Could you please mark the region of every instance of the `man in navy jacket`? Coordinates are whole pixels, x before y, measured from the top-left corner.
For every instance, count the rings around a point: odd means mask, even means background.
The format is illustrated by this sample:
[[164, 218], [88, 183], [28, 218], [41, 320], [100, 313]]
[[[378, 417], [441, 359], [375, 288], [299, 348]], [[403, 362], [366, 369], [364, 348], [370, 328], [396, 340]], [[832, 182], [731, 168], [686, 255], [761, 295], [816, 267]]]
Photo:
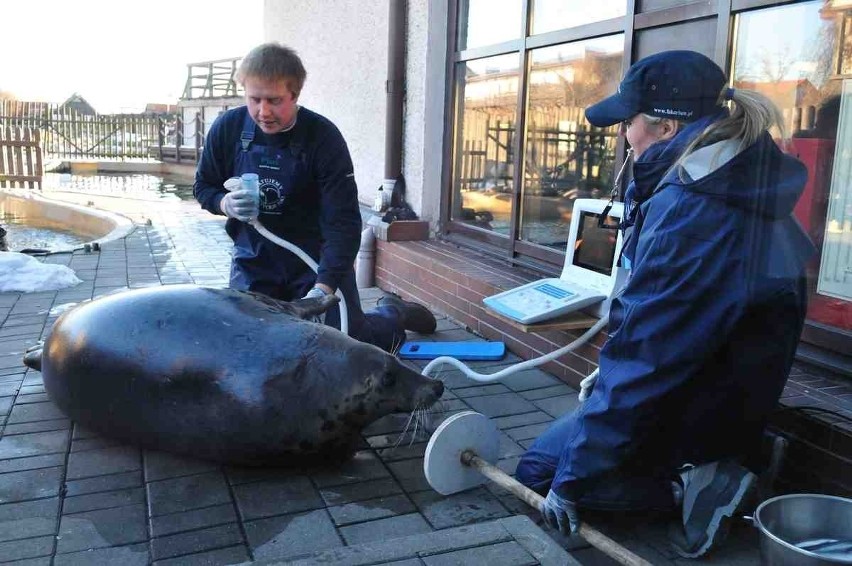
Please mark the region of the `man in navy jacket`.
[[[347, 302], [350, 335], [390, 351], [404, 343], [406, 329], [428, 334], [435, 330], [435, 318], [425, 307], [393, 297], [383, 299], [374, 311], [362, 313], [353, 268], [360, 241], [361, 221], [352, 161], [341, 133], [328, 119], [296, 104], [307, 74], [295, 51], [271, 42], [254, 48], [243, 60], [236, 76], [245, 88], [246, 106], [227, 110], [210, 128], [196, 175], [193, 194], [205, 210], [229, 217], [225, 229], [234, 242], [230, 288], [258, 292], [282, 300], [318, 297], [341, 290]], [[316, 275], [299, 257], [262, 237], [248, 222], [255, 217], [274, 234], [296, 245], [319, 263]], [[227, 191], [224, 185], [228, 179], [250, 172], [259, 176], [260, 202], [243, 189]], [[334, 308], [326, 314], [326, 323], [339, 328], [339, 313]]]

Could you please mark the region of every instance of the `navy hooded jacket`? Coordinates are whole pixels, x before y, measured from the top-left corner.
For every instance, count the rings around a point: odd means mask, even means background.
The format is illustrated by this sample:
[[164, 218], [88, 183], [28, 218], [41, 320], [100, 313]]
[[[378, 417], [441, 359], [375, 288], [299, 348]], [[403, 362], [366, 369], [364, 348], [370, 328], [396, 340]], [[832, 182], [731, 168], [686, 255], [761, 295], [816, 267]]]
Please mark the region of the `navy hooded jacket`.
[[[683, 171], [670, 171], [641, 204], [635, 219], [635, 243], [630, 280], [611, 306], [609, 338], [600, 352], [600, 375], [590, 398], [569, 417], [574, 420], [564, 438], [547, 438], [561, 455], [551, 489], [573, 502], [610, 473], [665, 474], [686, 463], [697, 464], [752, 452], [782, 391], [797, 344], [805, 313], [804, 265], [815, 249], [791, 214], [807, 179], [804, 165], [781, 152], [766, 132], [757, 142], [694, 181]], [[535, 458], [535, 445], [525, 458]], [[542, 452], [555, 453], [551, 445]]]

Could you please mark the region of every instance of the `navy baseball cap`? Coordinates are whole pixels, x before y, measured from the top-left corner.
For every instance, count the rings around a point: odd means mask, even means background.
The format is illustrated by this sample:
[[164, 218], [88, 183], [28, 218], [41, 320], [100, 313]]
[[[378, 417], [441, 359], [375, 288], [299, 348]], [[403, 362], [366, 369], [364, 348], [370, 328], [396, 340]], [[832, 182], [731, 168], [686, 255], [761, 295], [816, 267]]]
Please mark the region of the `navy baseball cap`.
[[688, 122], [714, 112], [718, 107], [719, 96], [727, 81], [723, 71], [716, 63], [704, 55], [697, 52], [684, 50], [675, 50], [658, 53], [641, 59], [630, 67], [615, 94], [587, 108], [585, 112], [586, 117], [592, 125], [602, 127], [610, 126], [626, 120], [640, 113]]

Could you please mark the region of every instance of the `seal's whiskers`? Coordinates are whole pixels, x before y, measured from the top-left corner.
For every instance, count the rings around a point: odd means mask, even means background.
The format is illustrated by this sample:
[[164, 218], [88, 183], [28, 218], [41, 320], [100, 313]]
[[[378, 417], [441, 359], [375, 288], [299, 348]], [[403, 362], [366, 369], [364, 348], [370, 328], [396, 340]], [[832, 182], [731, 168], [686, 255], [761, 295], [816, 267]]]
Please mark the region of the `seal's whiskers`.
[[[416, 441], [420, 440], [418, 437], [429, 433], [429, 427], [432, 420], [431, 413], [431, 409], [419, 403], [411, 412], [404, 428], [400, 433], [392, 448], [397, 448], [406, 436], [409, 430], [411, 430], [409, 446], [413, 445]], [[410, 426], [414, 424], [413, 428]]]
[[421, 409], [422, 429], [427, 437], [431, 435], [434, 431], [433, 422], [433, 415], [435, 414], [434, 405], [430, 407], [424, 407]]
[[397, 356], [403, 344], [403, 340], [397, 340], [395, 337], [392, 341], [391, 350], [390, 349], [390, 354], [395, 357]]
[[409, 447], [413, 445], [413, 444], [417, 438], [417, 434], [419, 429], [420, 421], [421, 423], [419, 406], [415, 408], [413, 414], [415, 416], [414, 423], [414, 428], [409, 443]]
[[415, 409], [411, 412], [407, 421], [404, 427], [399, 436], [394, 444], [393, 448], [398, 447], [405, 435], [409, 428], [411, 424], [415, 419], [416, 411], [416, 406]]

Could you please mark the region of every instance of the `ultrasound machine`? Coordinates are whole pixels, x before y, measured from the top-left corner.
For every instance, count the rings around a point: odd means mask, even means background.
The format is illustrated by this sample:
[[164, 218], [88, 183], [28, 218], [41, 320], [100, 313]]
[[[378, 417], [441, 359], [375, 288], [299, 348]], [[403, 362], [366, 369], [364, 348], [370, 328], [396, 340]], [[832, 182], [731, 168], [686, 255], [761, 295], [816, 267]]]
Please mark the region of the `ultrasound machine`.
[[[484, 304], [497, 313], [524, 324], [529, 324], [548, 320], [572, 312], [580, 310], [600, 318], [607, 314], [612, 296], [623, 284], [627, 276], [627, 270], [618, 266], [622, 242], [621, 230], [613, 229], [612, 225], [617, 223], [623, 215], [623, 204], [600, 199], [576, 199], [574, 203], [566, 251], [565, 263], [560, 277], [543, 279], [485, 298]], [[608, 205], [612, 205], [602, 223], [601, 217]]]

